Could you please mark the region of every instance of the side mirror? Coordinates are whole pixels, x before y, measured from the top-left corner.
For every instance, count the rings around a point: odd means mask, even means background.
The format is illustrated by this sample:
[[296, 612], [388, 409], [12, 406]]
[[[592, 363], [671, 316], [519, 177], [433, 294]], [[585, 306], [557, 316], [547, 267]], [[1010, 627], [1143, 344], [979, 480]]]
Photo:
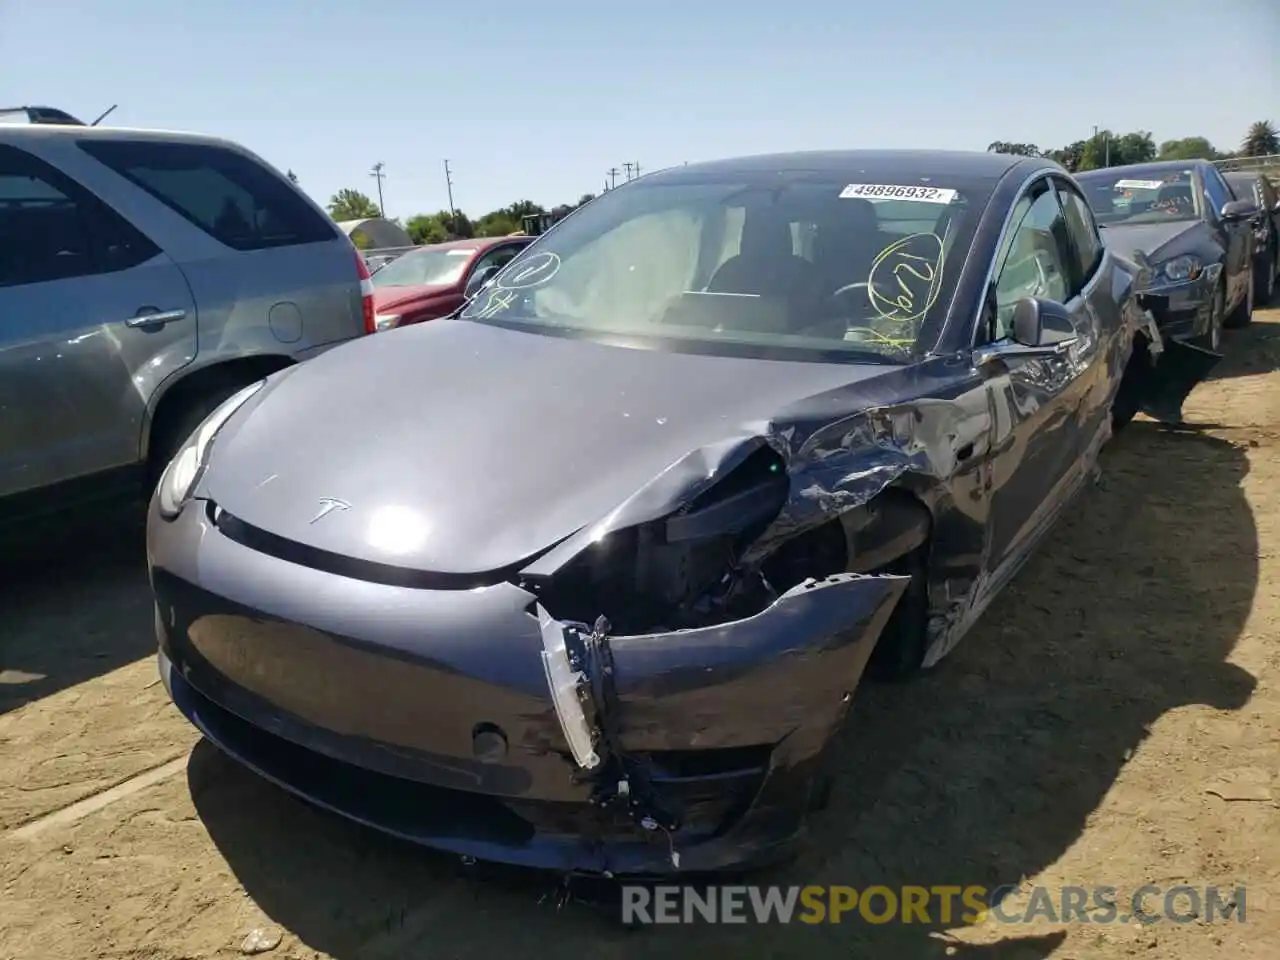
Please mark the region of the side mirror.
[[1070, 312], [1065, 305], [1045, 298], [1027, 297], [1016, 302], [1013, 307], [1012, 332], [1010, 338], [981, 346], [974, 351], [974, 366], [980, 367], [998, 360], [1031, 359], [1042, 359], [1065, 356], [1078, 339], [1073, 326]]
[[483, 287], [491, 281], [501, 268], [496, 266], [489, 266], [473, 275], [468, 282], [464, 291], [464, 295], [468, 300], [477, 295]]
[[1220, 218], [1225, 222], [1230, 223], [1243, 221], [1251, 219], [1257, 215], [1259, 211], [1254, 203], [1248, 200], [1236, 200], [1224, 204], [1220, 212]]

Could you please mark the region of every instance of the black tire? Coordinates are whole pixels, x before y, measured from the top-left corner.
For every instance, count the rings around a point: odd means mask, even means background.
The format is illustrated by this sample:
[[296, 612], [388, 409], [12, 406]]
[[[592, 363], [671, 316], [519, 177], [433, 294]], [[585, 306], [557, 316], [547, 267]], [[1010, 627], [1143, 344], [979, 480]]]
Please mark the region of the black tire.
[[[1211, 309], [1210, 330], [1191, 341], [1198, 347], [1215, 352], [1221, 352], [1221, 333], [1225, 325], [1225, 307], [1226, 299], [1225, 282], [1219, 282], [1214, 293], [1214, 299]], [[1217, 330], [1218, 344], [1214, 344], [1214, 328], [1216, 324]]]
[[877, 681], [900, 682], [911, 678], [920, 671], [928, 644], [928, 545], [927, 543], [879, 572], [910, 575], [910, 582], [894, 610], [868, 662], [867, 675]]
[[1135, 338], [1129, 359], [1112, 405], [1111, 420], [1113, 434], [1118, 433], [1131, 422], [1141, 409], [1143, 398], [1150, 380], [1151, 370], [1150, 340], [1140, 332]]
[[205, 419], [226, 400], [248, 384], [236, 381], [223, 383], [213, 386], [186, 402], [176, 414], [157, 425], [149, 451], [147, 497], [151, 495], [169, 463], [180, 448]]
[[1272, 248], [1254, 266], [1254, 308], [1268, 306], [1274, 299], [1277, 277], [1280, 272], [1280, 249]]
[[1229, 315], [1224, 318], [1224, 327], [1230, 329], [1239, 329], [1247, 326], [1251, 323], [1255, 301], [1257, 282], [1256, 264], [1250, 269], [1250, 279], [1245, 297]]

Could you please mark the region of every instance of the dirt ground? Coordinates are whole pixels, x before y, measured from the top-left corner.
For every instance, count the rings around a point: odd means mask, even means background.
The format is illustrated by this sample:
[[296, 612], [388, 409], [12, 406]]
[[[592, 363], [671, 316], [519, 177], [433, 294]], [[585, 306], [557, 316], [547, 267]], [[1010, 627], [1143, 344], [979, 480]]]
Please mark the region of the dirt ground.
[[0, 959], [105, 957], [156, 960], [241, 956], [246, 936], [260, 930], [271, 958], [700, 957], [717, 948], [739, 956], [1034, 958], [1273, 958], [1280, 955], [1280, 344], [1280, 310], [1231, 336], [1223, 369], [1191, 397], [1186, 414], [1200, 429], [1171, 432], [1139, 419], [1106, 453], [1100, 482], [941, 668], [911, 684], [860, 689], [842, 749], [841, 773], [830, 808], [815, 821], [813, 843], [797, 862], [752, 882], [866, 885], [1005, 884], [1043, 885], [1110, 885], [1124, 898], [1145, 884], [1247, 887], [1245, 920], [1113, 924], [943, 925], [703, 926], [626, 930], [596, 907], [560, 899], [548, 878], [504, 871], [464, 871], [455, 861], [397, 844], [313, 810], [224, 760], [170, 706], [157, 680], [139, 520], [57, 530], [42, 543], [10, 548], [0, 565]]

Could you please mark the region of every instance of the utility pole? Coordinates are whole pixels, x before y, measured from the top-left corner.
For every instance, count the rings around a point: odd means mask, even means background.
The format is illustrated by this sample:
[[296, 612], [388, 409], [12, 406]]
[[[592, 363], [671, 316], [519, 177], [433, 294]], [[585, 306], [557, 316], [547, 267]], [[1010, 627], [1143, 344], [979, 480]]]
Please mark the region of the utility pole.
[[[1109, 150], [1110, 144], [1109, 137], [1104, 132], [1104, 167], [1109, 167]], [[1095, 139], [1097, 138], [1099, 131], [1098, 125], [1094, 125], [1093, 130], [1093, 134]]]
[[607, 173], [609, 179], [610, 189], [616, 188], [616, 179], [619, 173], [618, 169], [616, 167], [608, 169]]
[[458, 222], [457, 211], [454, 205], [452, 190], [451, 173], [448, 159], [444, 159], [443, 164], [450, 214], [452, 222], [452, 231], [456, 236], [458, 233]]
[[379, 161], [373, 165], [370, 175], [376, 178], [377, 182], [378, 198], [378, 203], [380, 215], [385, 219], [385, 209], [383, 201], [383, 190], [382, 183], [385, 175], [384, 172], [385, 162]]
[[632, 163], [628, 162], [624, 162], [623, 165], [625, 172], [625, 179], [629, 182], [632, 178]]
[[640, 164], [637, 162], [633, 162], [634, 172], [635, 177], [639, 178], [641, 170]]

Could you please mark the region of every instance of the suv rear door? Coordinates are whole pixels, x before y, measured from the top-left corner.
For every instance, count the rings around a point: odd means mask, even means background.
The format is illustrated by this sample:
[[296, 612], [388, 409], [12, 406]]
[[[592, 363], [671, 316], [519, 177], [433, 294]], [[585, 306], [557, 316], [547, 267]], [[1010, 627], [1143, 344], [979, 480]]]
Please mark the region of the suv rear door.
[[251, 153], [229, 143], [194, 139], [167, 141], [86, 136], [78, 141], [81, 150], [166, 208], [157, 214], [180, 217], [191, 230], [175, 231], [183, 240], [165, 246], [186, 273], [200, 312], [200, 362], [212, 361], [211, 353], [296, 353], [364, 334], [355, 250], [333, 221], [287, 180]]
[[[84, 187], [24, 149], [0, 143], [0, 497], [136, 463], [147, 403], [156, 385], [193, 360], [196, 350], [195, 303], [181, 271], [160, 248]], [[138, 319], [158, 314], [152, 323]]]

